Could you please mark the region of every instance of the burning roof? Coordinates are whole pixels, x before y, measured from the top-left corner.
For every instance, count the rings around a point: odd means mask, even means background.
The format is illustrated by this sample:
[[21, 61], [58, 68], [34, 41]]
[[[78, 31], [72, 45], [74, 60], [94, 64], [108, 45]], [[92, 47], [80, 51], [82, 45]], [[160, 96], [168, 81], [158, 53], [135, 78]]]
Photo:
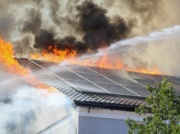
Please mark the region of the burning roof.
[[[30, 69], [26, 68], [19, 64], [18, 60], [14, 58], [12, 45], [8, 42], [6, 42], [0, 38], [0, 50], [1, 54], [0, 59], [0, 78], [1, 82], [0, 95], [0, 107], [1, 105], [0, 116], [1, 120], [0, 127], [0, 132], [3, 133], [37, 133], [62, 118], [67, 117], [75, 124], [75, 120], [73, 114], [73, 109], [71, 105], [69, 105], [69, 100], [65, 96], [49, 85], [46, 84], [38, 78], [32, 73]], [[45, 120], [49, 113], [53, 113], [52, 119]], [[64, 131], [69, 131], [70, 129], [75, 131], [75, 127], [71, 125], [72, 127]], [[63, 134], [67, 132], [62, 131]], [[70, 127], [67, 124], [66, 127]], [[69, 112], [64, 112], [67, 110]], [[51, 130], [54, 131], [56, 130]]]
[[[154, 85], [155, 83], [156, 82], [161, 81], [162, 77], [166, 77], [173, 83], [177, 93], [179, 92], [179, 78], [177, 77], [166, 76], [160, 75], [153, 75], [133, 72], [129, 71], [125, 71], [116, 69], [106, 69], [95, 67], [81, 66], [70, 64], [66, 64], [60, 65], [52, 63], [40, 61], [36, 61], [23, 59], [19, 59], [20, 64], [21, 64], [26, 67], [30, 67], [34, 73], [35, 76], [46, 83], [46, 84], [50, 85], [59, 89], [66, 90], [69, 86], [69, 88], [73, 88], [80, 92], [86, 92], [112, 94], [124, 95], [133, 96], [140, 96], [144, 97], [148, 95], [149, 94], [147, 90], [146, 89], [146, 84]], [[35, 68], [39, 68], [38, 70]]]
[[20, 76], [21, 77], [22, 77], [30, 84], [36, 87], [44, 89], [48, 89], [52, 91], [54, 90], [55, 92], [55, 89], [54, 89], [49, 86], [42, 83], [37, 79], [33, 76], [31, 74], [29, 70], [23, 67], [18, 63], [16, 59], [14, 59], [13, 50], [12, 45], [10, 43], [3, 41], [0, 37], [0, 53], [1, 51], [0, 61], [3, 68], [9, 72]]
[[112, 55], [108, 55], [110, 54], [105, 52], [103, 55], [97, 57], [94, 55], [90, 55], [86, 57], [81, 57], [79, 58], [76, 53], [76, 51], [64, 50], [65, 51], [60, 50], [56, 47], [52, 48], [51, 46], [49, 49], [52, 49], [53, 52], [48, 52], [48, 50], [44, 50], [41, 54], [31, 54], [31, 58], [33, 59], [40, 60], [49, 61], [57, 63], [66, 62], [72, 64], [84, 66], [96, 67], [110, 69], [119, 69], [134, 72], [136, 72], [148, 74], [160, 75], [161, 73], [155, 64], [152, 68], [150, 68], [146, 66], [132, 67], [128, 67], [118, 55], [114, 55], [112, 60]]
[[[108, 11], [105, 7], [98, 5], [96, 1], [87, 0], [73, 5], [75, 14], [72, 12], [72, 16], [62, 17], [55, 10], [60, 10], [58, 6], [60, 3], [56, 1], [55, 4], [50, 1], [48, 6], [43, 1], [37, 2], [31, 2], [30, 7], [16, 21], [23, 25], [14, 29], [21, 31], [16, 32], [19, 36], [27, 34], [17, 41], [16, 39], [9, 40], [20, 46], [15, 45], [15, 54], [24, 52], [24, 44], [29, 44], [26, 47], [30, 52], [27, 57], [34, 60], [24, 60], [28, 65], [24, 68], [24, 63], [19, 64], [14, 57], [13, 48], [11, 44], [0, 39], [0, 50], [2, 54], [0, 57], [0, 61], [3, 67], [11, 73], [18, 75], [30, 84], [36, 87], [46, 89], [50, 91], [57, 91], [50, 86], [56, 87], [53, 84], [43, 80], [43, 78], [39, 78], [38, 73], [33, 73], [38, 67], [42, 70], [45, 70], [49, 73], [54, 76], [54, 81], [62, 81], [62, 86], [64, 82], [69, 86], [81, 91], [118, 94], [134, 96], [145, 96], [148, 94], [145, 89], [145, 85], [148, 83], [152, 84], [160, 79], [166, 73], [160, 65], [163, 63], [157, 60], [160, 56], [153, 57], [154, 51], [149, 54], [148, 47], [153, 45], [143, 45], [150, 43], [145, 41], [149, 39], [141, 37], [134, 43], [139, 50], [134, 52], [145, 51], [140, 55], [127, 56], [132, 54], [126, 46], [132, 45], [133, 38], [131, 38], [128, 45], [128, 39], [121, 42], [119, 44], [114, 42], [133, 36], [134, 27], [137, 27], [138, 15], [133, 18], [127, 18], [122, 15], [109, 16]], [[142, 16], [141, 20], [144, 24], [148, 24], [150, 19], [155, 17], [153, 14], [155, 10], [160, 12], [159, 8], [160, 2], [153, 1], [144, 3], [143, 5], [137, 2], [134, 3], [130, 1], [122, 3], [127, 6], [133, 6], [132, 10], [137, 13], [142, 12], [149, 17]], [[60, 36], [59, 27], [53, 27], [61, 24], [60, 19], [70, 25], [72, 25], [75, 32], [69, 33], [65, 36]], [[46, 67], [47, 63], [38, 62], [38, 60], [50, 61], [47, 65], [61, 64], [55, 67], [58, 72], [55, 72]], [[51, 26], [42, 22], [47, 19], [44, 11], [47, 6], [50, 10], [49, 14]], [[180, 27], [174, 27], [169, 30], [165, 30], [168, 37]], [[175, 87], [177, 88], [179, 80], [173, 77], [166, 76], [173, 81]], [[14, 6], [7, 2], [9, 7], [9, 12], [13, 11]], [[4, 37], [15, 37], [15, 35], [10, 36], [8, 31]], [[12, 16], [6, 16], [5, 21], [9, 21]], [[28, 15], [28, 19], [22, 19], [24, 15]], [[155, 7], [153, 12], [149, 6]], [[123, 45], [124, 41], [126, 47], [117, 47]], [[26, 5], [29, 1], [20, 4]], [[31, 66], [36, 67], [30, 70]], [[40, 6], [43, 10], [38, 10]], [[157, 34], [161, 36], [163, 32]], [[157, 37], [153, 33], [153, 37]], [[171, 37], [168, 41], [172, 41]], [[147, 52], [147, 56], [143, 54]], [[46, 77], [50, 77], [48, 73]], [[154, 58], [149, 58], [149, 55]], [[59, 72], [59, 69], [64, 70]], [[88, 72], [83, 72], [84, 69]], [[110, 73], [115, 72], [114, 75]], [[135, 44], [137, 41], [139, 44]], [[116, 53], [113, 51], [117, 50]]]
[[[136, 36], [138, 31], [147, 31], [142, 33], [147, 33], [148, 30], [143, 27], [145, 25], [151, 25], [152, 20], [154, 20], [149, 29], [156, 27], [154, 23], [157, 20], [155, 19], [158, 15], [158, 21], [162, 12], [165, 13], [163, 9], [159, 8], [163, 1], [158, 1], [135, 2], [131, 1], [124, 2], [114, 1], [101, 4], [97, 1], [88, 0], [76, 2], [72, 1], [67, 1], [63, 2], [59, 1], [53, 2], [49, 2], [39, 1], [41, 2], [29, 1], [23, 2], [20, 0], [21, 10], [17, 7], [17, 12], [21, 14], [18, 18], [14, 13], [14, 10], [17, 5], [13, 2], [3, 1], [7, 7], [7, 12], [3, 12], [1, 16], [7, 16], [3, 19], [6, 23], [0, 21], [0, 26], [6, 24], [13, 25], [8, 23], [9, 21], [14, 22], [16, 24], [14, 28], [10, 29], [5, 25], [4, 26], [9, 32], [2, 34], [5, 39], [11, 41], [14, 45], [15, 55], [19, 57], [27, 57], [29, 56], [34, 59], [41, 59], [60, 63], [61, 62], [67, 59], [69, 63], [79, 65], [91, 66], [104, 68], [119, 69], [130, 71], [159, 75], [160, 74], [166, 74], [166, 68], [160, 67], [161, 62], [155, 58], [152, 56], [156, 55], [152, 52], [144, 56], [148, 48], [144, 50], [144, 46], [140, 47], [138, 51], [142, 50], [138, 56], [136, 53], [126, 60], [125, 56], [117, 55], [113, 55], [109, 52], [105, 53], [97, 58], [98, 57], [88, 57], [82, 61], [79, 57], [85, 54], [98, 54], [99, 50], [108, 47], [115, 42], [124, 39]], [[127, 7], [131, 12], [126, 12], [134, 15], [124, 15], [126, 8], [118, 9], [114, 5]], [[118, 52], [123, 48], [117, 48]], [[124, 12], [115, 12], [119, 10]], [[153, 15], [155, 11], [157, 16]], [[148, 58], [149, 55], [154, 58]], [[112, 6], [112, 10], [108, 8]], [[68, 11], [64, 10], [64, 6]], [[66, 11], [62, 15], [62, 11]], [[11, 13], [8, 17], [7, 13]], [[131, 55], [131, 52], [126, 55]], [[11, 21], [14, 19], [18, 21]], [[131, 63], [129, 65], [129, 58]]]
[[54, 87], [64, 94], [69, 98], [73, 100], [73, 105], [87, 107], [96, 107], [112, 109], [123, 109], [132, 111], [141, 104], [144, 104], [144, 99], [150, 93], [146, 89], [146, 84], [154, 86], [156, 81], [157, 82], [161, 81], [162, 77], [166, 77], [170, 81], [173, 83], [174, 90], [175, 94], [179, 95], [180, 89], [180, 78], [172, 76], [153, 75], [140, 73], [130, 72], [114, 69], [107, 69], [95, 67], [80, 66], [76, 65], [68, 64], [59, 65], [52, 62], [24, 59], [18, 59], [18, 62], [23, 66], [30, 69], [35, 76], [43, 82]]
[[[138, 35], [145, 34], [151, 31], [174, 25], [179, 23], [177, 8], [171, 8], [176, 12], [165, 12], [168, 6], [173, 4], [167, 0], [154, 0], [148, 1], [140, 0], [135, 2], [134, 0], [118, 1], [114, 0], [110, 1], [99, 1], [94, 0], [74, 1], [66, 0], [60, 1], [56, 0], [50, 1], [43, 1], [21, 0], [13, 1], [1, 0], [0, 5], [0, 34], [5, 40], [9, 40], [11, 43], [7, 42], [0, 38], [0, 68], [6, 71], [9, 77], [16, 75], [16, 78], [19, 77], [29, 85], [35, 87], [37, 91], [42, 91], [38, 89], [45, 89], [51, 93], [57, 92], [57, 89], [73, 100], [75, 104], [81, 105], [96, 106], [120, 109], [122, 108], [131, 110], [143, 103], [144, 97], [150, 94], [146, 89], [146, 84], [154, 85], [154, 83], [160, 81], [162, 77], [166, 77], [172, 82], [175, 89], [175, 93], [179, 95], [180, 87], [180, 81], [179, 77], [164, 75], [169, 74], [178, 75], [179, 71], [178, 61], [180, 60], [176, 55], [179, 54], [179, 25], [169, 29], [165, 29], [166, 34], [156, 32], [151, 34], [153, 39], [143, 37], [145, 36], [136, 37], [139, 39], [127, 39]], [[131, 45], [138, 46], [134, 50], [127, 48]], [[15, 56], [26, 57], [25, 59], [19, 58], [14, 58]], [[122, 40], [119, 44], [114, 42]], [[9, 103], [8, 99], [3, 102]], [[152, 42], [157, 39], [159, 42]], [[162, 38], [157, 38], [158, 34]], [[169, 18], [163, 15], [169, 15]], [[168, 19], [167, 23], [164, 18]], [[16, 81], [14, 77], [12, 81]], [[170, 24], [169, 20], [173, 21]], [[10, 44], [13, 43], [14, 47]], [[5, 77], [3, 74], [1, 77]]]

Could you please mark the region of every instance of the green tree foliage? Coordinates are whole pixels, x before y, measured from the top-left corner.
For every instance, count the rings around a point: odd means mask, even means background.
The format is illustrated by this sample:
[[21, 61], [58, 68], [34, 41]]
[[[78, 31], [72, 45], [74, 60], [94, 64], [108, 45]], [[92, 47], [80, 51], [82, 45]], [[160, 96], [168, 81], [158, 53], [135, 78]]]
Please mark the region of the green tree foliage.
[[144, 105], [140, 105], [139, 107], [134, 110], [137, 114], [142, 116], [143, 120], [142, 122], [137, 122], [131, 119], [127, 119], [127, 123], [130, 129], [128, 134], [180, 134], [180, 118], [179, 114], [180, 104], [179, 97], [176, 96], [173, 92], [172, 84], [165, 79], [164, 78], [161, 82], [156, 85], [156, 87], [148, 86], [147, 85], [147, 90], [150, 91], [150, 94], [145, 100], [146, 103]]

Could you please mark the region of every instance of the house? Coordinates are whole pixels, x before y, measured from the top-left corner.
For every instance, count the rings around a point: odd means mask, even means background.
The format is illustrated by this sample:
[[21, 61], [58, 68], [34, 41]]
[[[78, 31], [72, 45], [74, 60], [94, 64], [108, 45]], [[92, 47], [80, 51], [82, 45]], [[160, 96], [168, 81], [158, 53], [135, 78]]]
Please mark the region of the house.
[[[72, 105], [75, 107], [75, 112], [77, 116], [77, 123], [76, 130], [78, 134], [124, 134], [128, 133], [128, 127], [125, 122], [127, 118], [131, 118], [137, 121], [141, 121], [142, 119], [140, 116], [136, 115], [134, 111], [136, 107], [144, 103], [145, 98], [149, 93], [146, 89], [146, 84], [154, 85], [156, 82], [161, 81], [162, 77], [167, 77], [173, 84], [176, 93], [179, 94], [180, 84], [180, 78], [172, 76], [164, 76], [150, 75], [119, 70], [115, 70], [105, 69], [93, 67], [84, 67], [75, 65], [67, 64], [63, 64], [59, 65], [51, 62], [46, 62], [34, 60], [26, 59], [18, 59], [18, 62], [23, 66], [30, 69], [36, 77], [45, 83], [57, 89], [71, 100]], [[58, 129], [58, 124], [66, 120], [67, 117], [61, 118], [63, 119], [52, 124], [48, 127], [41, 131], [40, 133], [52, 132], [50, 130], [54, 131], [53, 127]]]

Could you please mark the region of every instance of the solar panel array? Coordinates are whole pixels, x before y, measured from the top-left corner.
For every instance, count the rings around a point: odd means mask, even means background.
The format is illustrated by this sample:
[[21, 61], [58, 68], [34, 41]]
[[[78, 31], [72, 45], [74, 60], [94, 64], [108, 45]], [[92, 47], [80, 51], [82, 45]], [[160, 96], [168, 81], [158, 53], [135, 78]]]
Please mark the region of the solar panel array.
[[[38, 78], [40, 78], [43, 82], [55, 87], [59, 87], [64, 88], [72, 87], [80, 92], [100, 93], [109, 94], [125, 95], [132, 96], [140, 96], [144, 97], [148, 95], [149, 93], [146, 89], [146, 85], [148, 84], [154, 86], [156, 82], [160, 82], [164, 76], [149, 75], [145, 74], [130, 72], [128, 72], [120, 70], [115, 70], [105, 69], [94, 67], [87, 67], [75, 65], [68, 64], [58, 65], [50, 62], [34, 61], [23, 59], [19, 59], [19, 63], [26, 67], [26, 68], [30, 68]], [[169, 76], [165, 76], [170, 81], [173, 83], [173, 87], [177, 90], [175, 92], [179, 94], [180, 88], [180, 78], [176, 77]]]

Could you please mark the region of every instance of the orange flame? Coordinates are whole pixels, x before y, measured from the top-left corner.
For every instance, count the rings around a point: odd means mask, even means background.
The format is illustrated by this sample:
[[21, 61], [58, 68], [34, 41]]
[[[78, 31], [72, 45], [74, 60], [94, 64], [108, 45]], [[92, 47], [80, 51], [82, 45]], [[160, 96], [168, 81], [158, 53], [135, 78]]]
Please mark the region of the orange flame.
[[[67, 50], [69, 49], [63, 50], [58, 50], [58, 48], [56, 47], [49, 46], [48, 50], [41, 51], [43, 52], [40, 54], [32, 54], [29, 56], [33, 59], [41, 59], [47, 61], [51, 61], [57, 63], [59, 63], [65, 60], [66, 59], [68, 59], [76, 56], [76, 51], [72, 50]], [[49, 53], [50, 50], [52, 53]]]
[[[58, 50], [57, 47], [54, 47], [54, 49], [51, 45], [47, 50], [45, 50], [40, 54], [32, 54], [31, 57], [33, 59], [40, 59], [48, 61], [50, 61], [54, 62], [59, 63], [65, 60], [72, 64], [75, 64], [83, 66], [87, 66], [103, 68], [112, 69], [120, 69], [132, 72], [135, 72], [148, 74], [159, 75], [161, 74], [157, 67], [155, 65], [154, 67], [149, 69], [150, 68], [142, 67], [134, 68], [130, 68], [123, 64], [123, 63], [119, 57], [113, 57], [113, 62], [110, 60], [109, 59], [108, 55], [106, 54], [96, 60], [92, 59], [94, 58], [82, 59], [84, 60], [79, 59], [76, 57], [77, 55], [76, 51], [72, 50], [71, 51], [66, 49], [67, 50]], [[86, 51], [89, 53], [91, 53], [91, 50], [89, 49]], [[51, 53], [50, 53], [47, 51], [50, 50], [51, 50]]]
[[1, 37], [0, 39], [0, 62], [6, 70], [7, 70], [11, 73], [22, 76], [28, 83], [38, 88], [47, 89], [50, 91], [54, 91], [56, 90], [51, 87], [47, 85], [42, 83], [34, 77], [31, 75], [30, 74], [30, 70], [28, 70], [20, 65], [16, 59], [15, 61], [13, 54], [14, 56], [13, 49], [12, 45], [8, 42], [3, 41]]
[[96, 60], [92, 59], [93, 58], [85, 59], [81, 60], [76, 58], [71, 58], [73, 59], [68, 60], [69, 63], [83, 66], [97, 67], [109, 69], [118, 69], [125, 70], [131, 72], [144, 73], [146, 74], [159, 75], [161, 74], [157, 67], [155, 66], [152, 68], [151, 69], [143, 67], [134, 68], [130, 68], [124, 65], [122, 61], [120, 61], [122, 60], [116, 57], [114, 57], [113, 62], [108, 59], [109, 58], [106, 54], [104, 55], [100, 58]]
[[13, 49], [11, 44], [7, 42], [5, 42], [1, 39], [3, 38], [0, 38], [0, 63], [2, 63], [7, 69], [8, 67], [8, 71], [10, 71], [12, 73], [18, 74], [20, 75], [24, 75], [22, 76], [29, 74], [29, 70], [26, 69], [19, 65], [19, 62], [18, 64], [17, 60], [14, 59], [13, 54]]

